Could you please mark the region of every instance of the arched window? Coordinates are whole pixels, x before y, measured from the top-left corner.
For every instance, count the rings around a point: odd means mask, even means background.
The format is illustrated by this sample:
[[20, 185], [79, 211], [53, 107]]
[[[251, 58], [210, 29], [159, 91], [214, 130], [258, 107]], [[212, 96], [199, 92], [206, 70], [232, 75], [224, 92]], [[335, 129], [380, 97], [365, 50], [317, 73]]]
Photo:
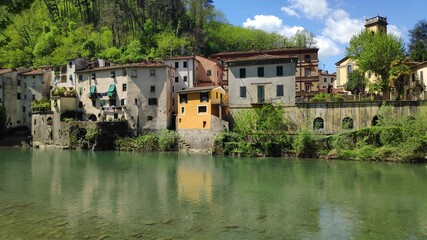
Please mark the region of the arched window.
[[88, 119], [92, 121], [97, 121], [97, 117], [93, 114], [92, 114], [90, 115], [89, 115]]
[[324, 120], [322, 118], [318, 117], [319, 118], [315, 118], [313, 122], [313, 129], [316, 130], [320, 130], [324, 129]]
[[381, 120], [381, 116], [379, 115], [377, 115], [373, 117], [371, 124], [373, 126], [377, 126], [379, 123], [380, 118]]
[[47, 120], [47, 125], [53, 125], [53, 121], [51, 117], [48, 117]]
[[352, 129], [354, 128], [353, 119], [349, 117], [345, 117], [342, 121], [342, 129], [347, 130]]
[[353, 72], [353, 68], [352, 65], [348, 65], [347, 68], [347, 75], [348, 75]]

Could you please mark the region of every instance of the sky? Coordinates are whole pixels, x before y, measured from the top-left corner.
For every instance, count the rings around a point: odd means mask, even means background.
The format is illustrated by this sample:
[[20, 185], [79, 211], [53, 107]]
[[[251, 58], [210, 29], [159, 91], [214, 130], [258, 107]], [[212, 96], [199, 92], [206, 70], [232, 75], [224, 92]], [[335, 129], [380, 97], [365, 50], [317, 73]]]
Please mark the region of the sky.
[[335, 72], [335, 63], [345, 56], [345, 49], [353, 35], [359, 33], [364, 27], [365, 18], [378, 16], [387, 17], [388, 24], [387, 28], [388, 32], [402, 38], [407, 46], [409, 40], [408, 31], [413, 28], [419, 20], [427, 19], [427, 0], [310, 0], [214, 0], [215, 7], [222, 12], [229, 23], [239, 26], [264, 30], [268, 32], [275, 32], [285, 36], [291, 36], [298, 30], [304, 29], [314, 34], [319, 48], [319, 69]]

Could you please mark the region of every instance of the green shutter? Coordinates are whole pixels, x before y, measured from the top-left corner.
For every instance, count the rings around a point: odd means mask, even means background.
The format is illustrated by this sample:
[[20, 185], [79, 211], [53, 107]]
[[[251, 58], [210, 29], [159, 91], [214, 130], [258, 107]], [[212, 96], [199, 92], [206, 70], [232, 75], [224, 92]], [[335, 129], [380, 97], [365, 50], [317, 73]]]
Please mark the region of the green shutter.
[[115, 84], [111, 84], [109, 87], [108, 92], [108, 97], [112, 97], [115, 96], [116, 88]]
[[92, 95], [96, 94], [96, 86], [91, 86], [90, 89], [90, 94]]

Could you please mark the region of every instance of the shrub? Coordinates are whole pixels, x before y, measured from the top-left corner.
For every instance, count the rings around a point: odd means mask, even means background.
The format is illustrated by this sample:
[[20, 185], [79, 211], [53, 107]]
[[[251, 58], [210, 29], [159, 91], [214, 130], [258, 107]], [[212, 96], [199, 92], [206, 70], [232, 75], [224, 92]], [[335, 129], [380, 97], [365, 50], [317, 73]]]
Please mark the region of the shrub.
[[380, 139], [382, 144], [385, 145], [396, 146], [403, 141], [402, 136], [401, 128], [399, 127], [394, 126], [390, 126], [388, 127], [383, 127], [381, 128]]
[[176, 132], [168, 130], [163, 130], [158, 134], [158, 138], [159, 146], [160, 150], [165, 151], [173, 150], [177, 149], [178, 136], [177, 136]]
[[316, 157], [317, 155], [316, 151], [317, 151], [316, 139], [311, 131], [310, 131], [306, 128], [302, 128], [304, 129], [301, 129], [293, 144], [294, 150], [297, 157]]
[[331, 99], [330, 94], [321, 92], [317, 94], [312, 98], [311, 97], [311, 102], [317, 103], [320, 102], [329, 102]]

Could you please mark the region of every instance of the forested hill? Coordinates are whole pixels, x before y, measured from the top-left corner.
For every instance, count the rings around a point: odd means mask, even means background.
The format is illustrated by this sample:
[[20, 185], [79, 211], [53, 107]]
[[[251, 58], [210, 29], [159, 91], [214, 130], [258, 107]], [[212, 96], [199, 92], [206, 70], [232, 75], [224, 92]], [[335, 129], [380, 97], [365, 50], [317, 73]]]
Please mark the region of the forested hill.
[[93, 57], [105, 58], [118, 63], [136, 62], [150, 58], [159, 59], [170, 56], [198, 54], [205, 56], [216, 52], [284, 47], [284, 38], [276, 34], [269, 34], [259, 30], [246, 29], [228, 24], [222, 13], [215, 9], [213, 0], [12, 0], [14, 1], [0, 1], [0, 67], [32, 67], [64, 64], [67, 59], [78, 57], [95, 58]]

